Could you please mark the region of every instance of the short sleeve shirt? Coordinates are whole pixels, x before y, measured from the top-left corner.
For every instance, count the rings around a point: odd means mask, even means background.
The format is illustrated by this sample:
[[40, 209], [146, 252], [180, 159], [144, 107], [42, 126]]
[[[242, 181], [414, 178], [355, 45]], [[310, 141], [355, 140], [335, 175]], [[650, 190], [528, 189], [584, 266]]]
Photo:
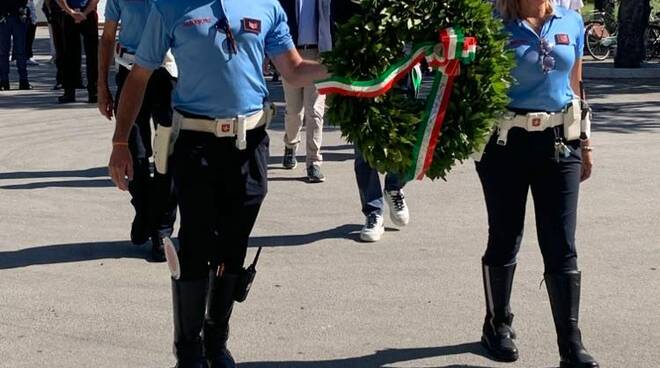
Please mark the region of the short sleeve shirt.
[[151, 0], [107, 0], [105, 11], [105, 19], [111, 21], [121, 23], [119, 34], [119, 42], [121, 46], [131, 53], [136, 53], [144, 28], [146, 24], [149, 11], [151, 4]]
[[[574, 94], [570, 84], [570, 77], [573, 67], [578, 60], [582, 58], [584, 45], [584, 27], [581, 16], [577, 12], [560, 7], [555, 7], [552, 17], [546, 22], [538, 36], [526, 22], [519, 20], [510, 21], [505, 24], [505, 30], [510, 33], [510, 37], [508, 46], [515, 54], [516, 67], [511, 72], [515, 80], [509, 91], [510, 103], [509, 108], [529, 110], [554, 112], [562, 110], [573, 98]], [[545, 73], [542, 64], [546, 57], [553, 57], [555, 66]], [[541, 39], [546, 39], [547, 48], [541, 46]]]
[[[136, 56], [137, 65], [153, 70], [159, 67], [167, 50], [171, 48], [179, 69], [179, 79], [173, 94], [173, 107], [189, 113], [217, 118], [225, 118], [255, 113], [263, 108], [263, 101], [269, 95], [262, 72], [262, 66], [265, 55], [275, 56], [294, 48], [285, 13], [277, 0], [196, 0], [156, 0], [152, 6]], [[223, 17], [227, 17], [238, 48], [237, 55], [231, 52], [229, 40], [221, 27], [216, 26]]]

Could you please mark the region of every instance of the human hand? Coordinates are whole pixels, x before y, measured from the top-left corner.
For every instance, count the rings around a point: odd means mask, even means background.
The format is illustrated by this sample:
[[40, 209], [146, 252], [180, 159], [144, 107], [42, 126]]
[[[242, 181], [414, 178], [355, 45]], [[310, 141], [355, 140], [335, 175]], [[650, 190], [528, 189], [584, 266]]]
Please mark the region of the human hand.
[[98, 109], [103, 116], [110, 120], [111, 120], [113, 116], [114, 106], [114, 102], [111, 94], [108, 88], [99, 86], [98, 91]]
[[83, 13], [79, 11], [75, 10], [73, 10], [70, 14], [74, 19], [76, 23], [79, 23], [85, 20], [86, 19], [86, 15]]
[[590, 144], [590, 140], [586, 140], [581, 142], [580, 148], [582, 151], [582, 165], [581, 182], [583, 182], [590, 178], [592, 173], [593, 163], [593, 149]]
[[113, 182], [117, 188], [123, 191], [128, 190], [128, 182], [133, 179], [133, 163], [131, 154], [127, 144], [121, 144], [113, 143], [113, 148], [108, 166], [109, 166], [109, 173]]

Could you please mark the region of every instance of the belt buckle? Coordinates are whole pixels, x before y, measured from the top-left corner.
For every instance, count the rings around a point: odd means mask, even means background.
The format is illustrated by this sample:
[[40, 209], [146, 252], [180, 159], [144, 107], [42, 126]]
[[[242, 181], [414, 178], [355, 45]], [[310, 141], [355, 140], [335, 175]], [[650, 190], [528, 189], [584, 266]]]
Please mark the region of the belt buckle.
[[233, 137], [235, 134], [235, 122], [231, 119], [216, 119], [215, 124], [216, 122], [216, 130], [215, 135], [218, 137]]
[[546, 112], [538, 112], [536, 113], [527, 113], [527, 131], [543, 131], [549, 116]]

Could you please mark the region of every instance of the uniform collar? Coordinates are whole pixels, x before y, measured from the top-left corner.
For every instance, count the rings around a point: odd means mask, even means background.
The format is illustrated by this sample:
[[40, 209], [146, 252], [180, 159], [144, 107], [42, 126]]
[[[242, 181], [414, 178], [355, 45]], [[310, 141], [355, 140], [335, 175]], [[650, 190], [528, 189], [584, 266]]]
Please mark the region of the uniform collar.
[[[559, 5], [553, 5], [553, 9], [551, 17], [551, 19], [554, 18], [563, 18], [564, 14], [559, 8]], [[517, 18], [515, 21], [515, 23], [519, 26], [523, 26], [523, 21], [521, 18]]]

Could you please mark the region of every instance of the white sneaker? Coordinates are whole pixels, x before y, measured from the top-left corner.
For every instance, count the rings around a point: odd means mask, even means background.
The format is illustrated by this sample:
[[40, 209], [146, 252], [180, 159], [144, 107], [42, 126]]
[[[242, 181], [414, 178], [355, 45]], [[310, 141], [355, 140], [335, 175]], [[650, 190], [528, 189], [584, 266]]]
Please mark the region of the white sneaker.
[[35, 57], [27, 59], [26, 64], [32, 66], [37, 66], [41, 65], [33, 58]]
[[381, 237], [385, 230], [384, 225], [384, 221], [383, 216], [374, 213], [367, 215], [365, 224], [360, 233], [360, 240], [367, 242], [374, 242], [379, 241]]
[[393, 223], [399, 226], [406, 226], [409, 222], [409, 211], [407, 205], [405, 201], [404, 194], [402, 190], [397, 190], [393, 191], [385, 191], [384, 194], [385, 199], [389, 207], [390, 213], [390, 217]]

